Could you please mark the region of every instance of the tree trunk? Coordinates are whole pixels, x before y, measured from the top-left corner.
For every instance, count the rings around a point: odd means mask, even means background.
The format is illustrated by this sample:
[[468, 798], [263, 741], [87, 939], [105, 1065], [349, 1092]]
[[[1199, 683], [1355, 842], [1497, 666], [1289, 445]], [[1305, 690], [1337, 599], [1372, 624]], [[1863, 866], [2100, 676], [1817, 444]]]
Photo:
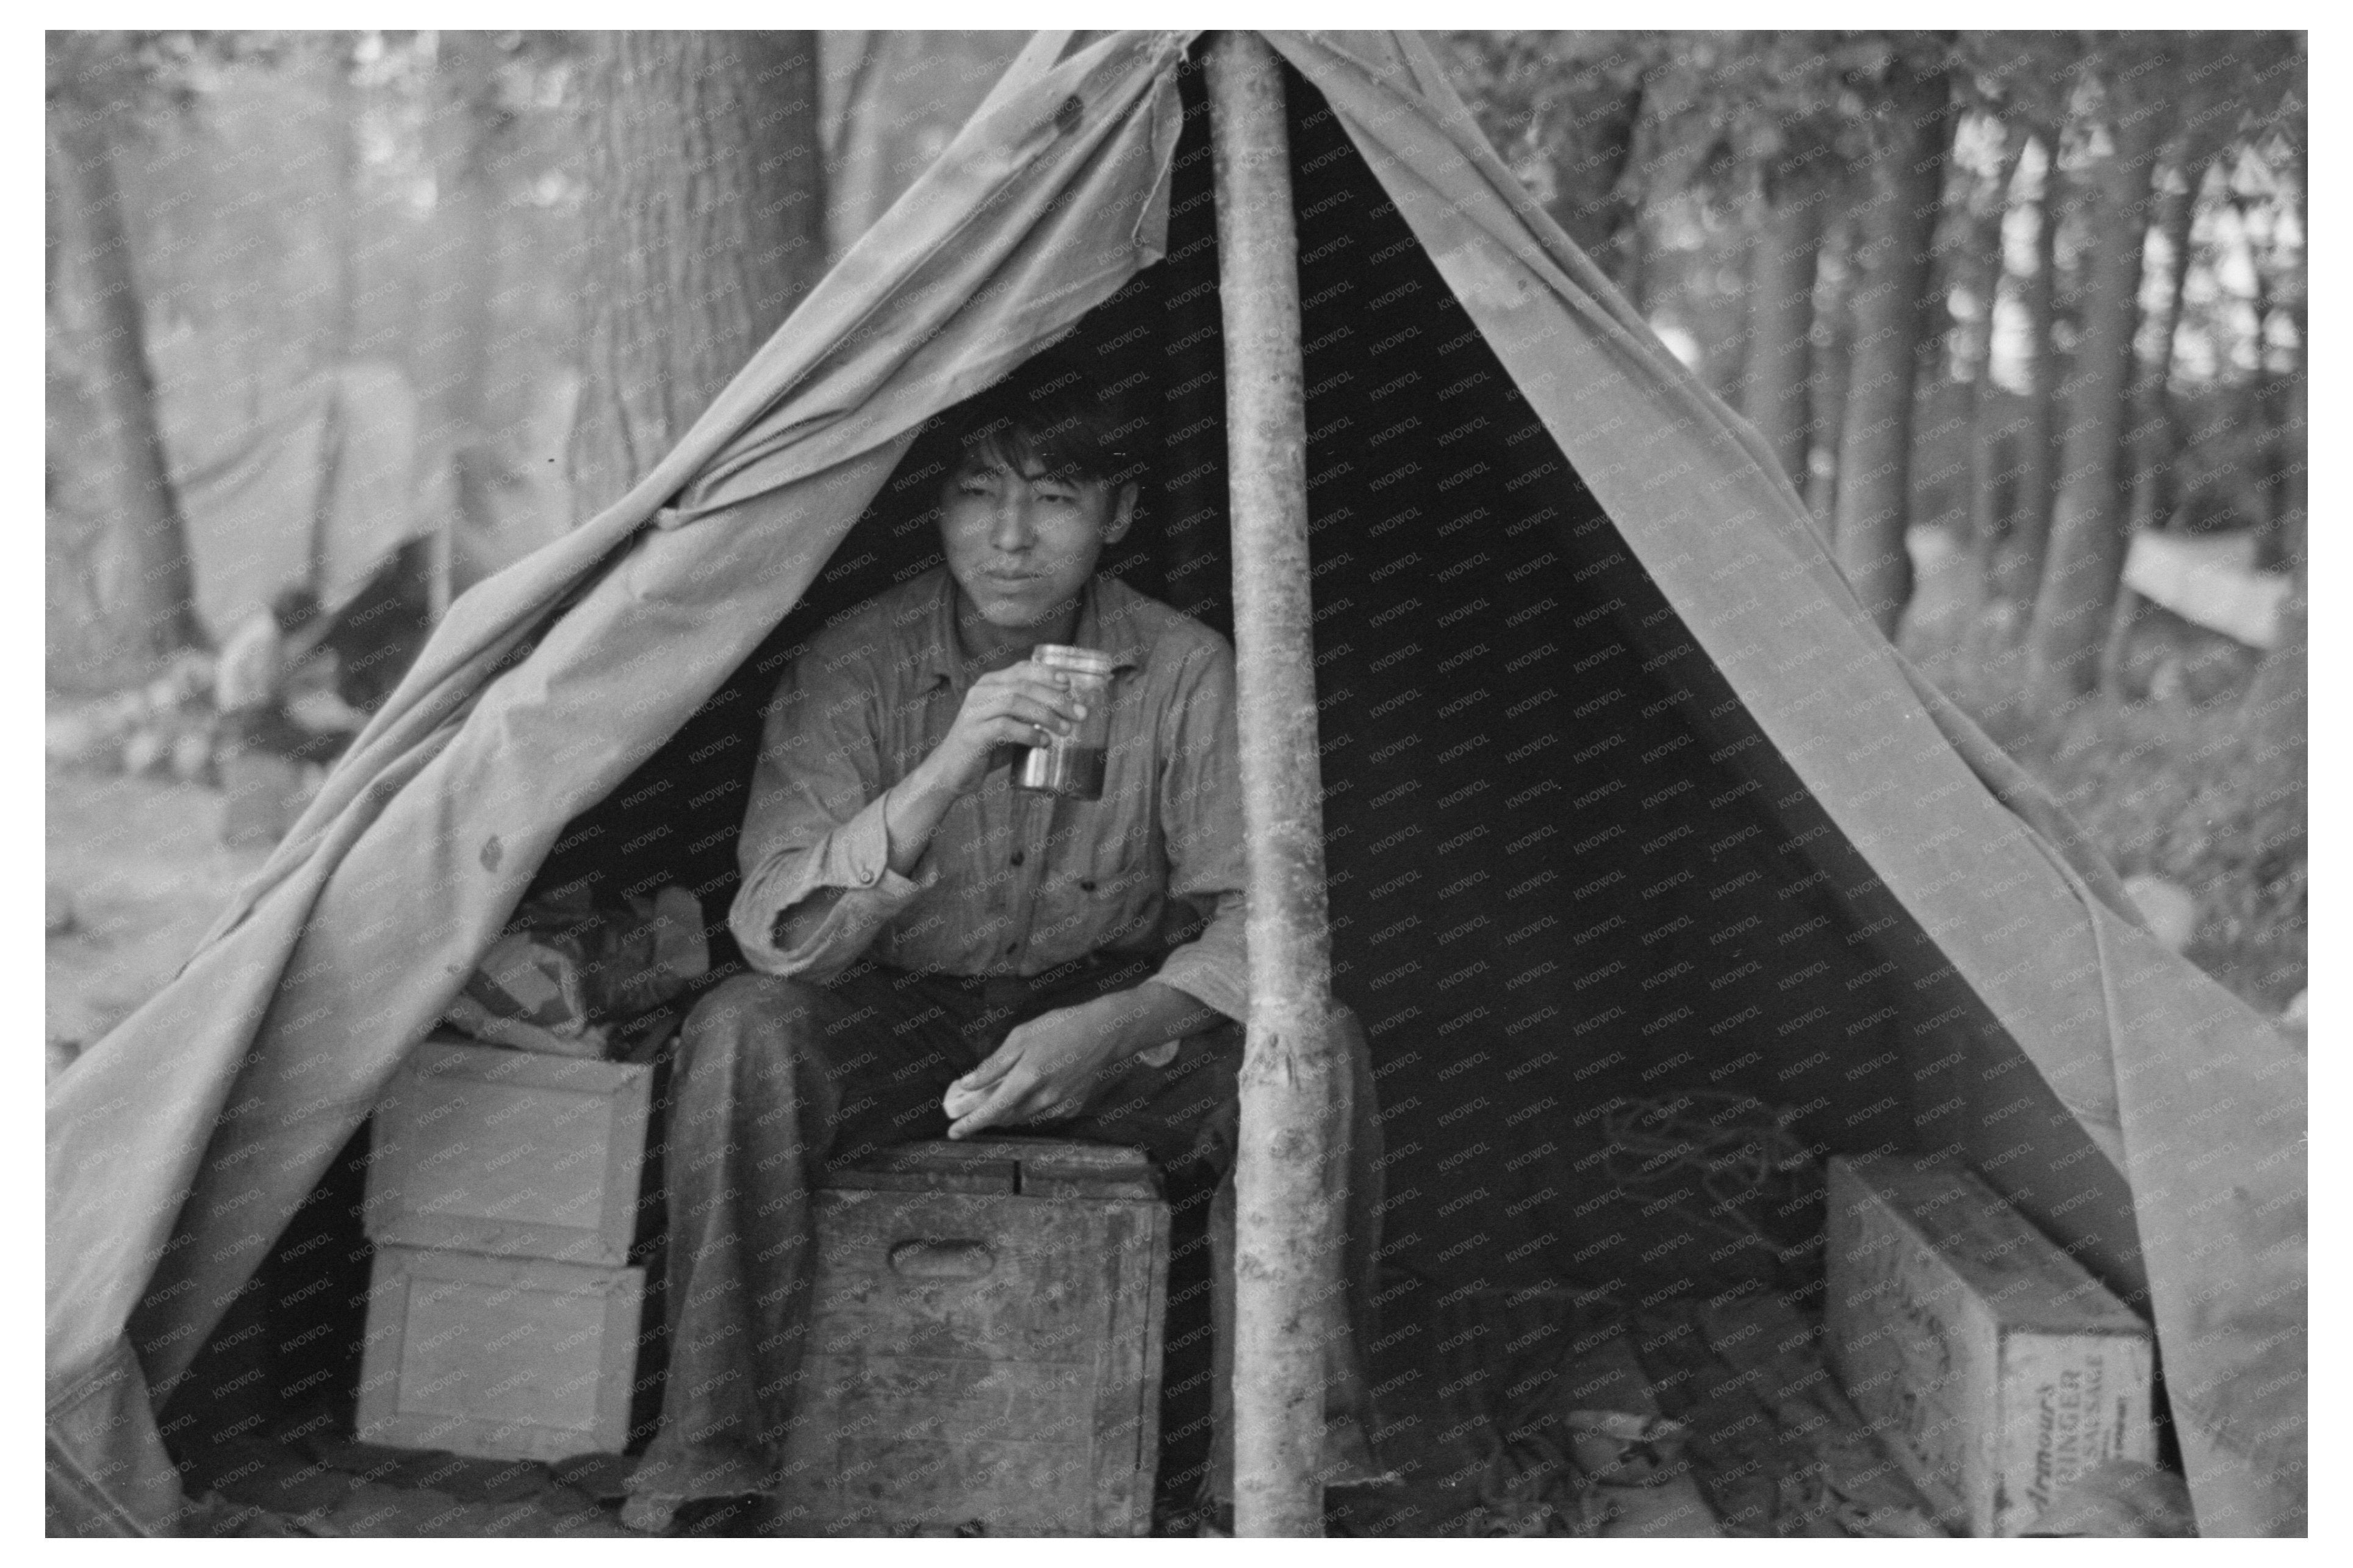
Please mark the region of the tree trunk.
[[1813, 323], [1813, 301], [1824, 204], [1819, 192], [1771, 206], [1751, 249], [1749, 335], [1741, 398], [1742, 410], [1801, 494], [1807, 482], [1810, 435], [1810, 334]]
[[846, 251], [882, 212], [887, 196], [883, 182], [884, 140], [876, 122], [887, 110], [883, 87], [891, 80], [902, 35], [894, 30], [868, 33], [864, 47], [845, 93], [840, 120], [835, 132], [828, 166], [837, 187], [830, 193], [832, 249], [836, 254]]
[[[2256, 563], [2262, 569], [2278, 569], [2288, 561], [2290, 471], [2296, 458], [2289, 452], [2294, 384], [2302, 374], [2303, 327], [2300, 313], [2288, 308], [2301, 292], [2291, 289], [2284, 299], [2275, 273], [2277, 250], [2276, 225], [2284, 215], [2288, 200], [2283, 193], [2272, 198], [2274, 238], [2268, 257], [2258, 250], [2251, 239], [2247, 248], [2255, 287], [2253, 302], [2255, 371], [2253, 384], [2255, 418], [2256, 492], [2260, 498]], [[2296, 352], [2284, 371], [2275, 368], [2269, 328], [2276, 315], [2290, 323], [2296, 340]]]
[[1730, 407], [1740, 401], [1751, 329], [1749, 302], [1754, 288], [1745, 286], [1728, 291], [1718, 289], [1717, 278], [1727, 273], [1746, 282], [1757, 241], [1744, 228], [1736, 228], [1703, 249], [1699, 280], [1705, 287], [1692, 291], [1691, 301], [1704, 312], [1696, 318], [1707, 323], [1707, 336], [1703, 344], [1703, 377], [1711, 391]]
[[2061, 365], [2056, 337], [2056, 238], [2063, 208], [2063, 186], [2057, 164], [2058, 136], [2052, 130], [2036, 132], [2042, 167], [2032, 268], [2022, 287], [2027, 332], [2026, 355], [2029, 365], [2027, 404], [2017, 450], [2018, 483], [2016, 515], [2010, 548], [2005, 554], [1999, 588], [2002, 599], [2030, 609], [2040, 579], [2050, 530], [2056, 485]]
[[2300, 280], [2284, 308], [2295, 333], [2293, 358], [2282, 380], [2280, 424], [2278, 428], [2280, 478], [2277, 564], [2297, 575], [2300, 588], [2306, 563], [2308, 513], [2308, 419], [2306, 400], [2309, 362], [2308, 341], [2307, 291]]
[[818, 279], [827, 253], [816, 33], [605, 32], [593, 35], [585, 86], [587, 181], [584, 230], [596, 240], [588, 262], [586, 351], [587, 379], [570, 450], [576, 518], [586, 518], [615, 501], [677, 440]]
[[2077, 353], [2067, 389], [2067, 419], [2060, 492], [2029, 636], [2037, 680], [2079, 694], [2092, 688], [2121, 566], [2125, 541], [2119, 482], [2132, 373], [2150, 181], [2158, 132], [2154, 111], [2129, 107], [2114, 118], [2114, 149], [2092, 173], [2088, 273]]
[[1845, 214], [1824, 237], [1809, 344], [1811, 360], [1809, 391], [1811, 416], [1804, 491], [1808, 507], [1825, 539], [1830, 539], [1839, 479], [1838, 444], [1845, 421], [1853, 336], [1852, 302], [1855, 281], [1853, 219]]
[[335, 265], [335, 291], [327, 352], [331, 363], [345, 363], [357, 355], [360, 304], [363, 290], [363, 230], [365, 215], [361, 125], [364, 99], [354, 77], [351, 34], [331, 34], [326, 36], [323, 68], [333, 114], [338, 187], [327, 217]]
[[1651, 276], [1647, 216], [1639, 205], [1628, 216], [1607, 253], [1611, 259], [1609, 275], [1636, 313], [1646, 322], [1650, 319], [1654, 280]]
[[825, 59], [822, 79], [829, 83], [838, 77], [843, 79], [835, 105], [826, 112], [825, 150], [828, 169], [838, 173], [839, 163], [877, 77], [891, 33], [880, 31], [844, 31], [831, 35], [837, 40], [852, 40], [838, 47], [856, 49], [846, 72], [836, 59]]
[[1994, 561], [2010, 524], [2016, 475], [2008, 471], [2007, 451], [2015, 451], [2014, 441], [2008, 440], [2003, 399], [1991, 374], [1994, 319], [2007, 273], [2005, 231], [2010, 203], [2010, 195], [2022, 151], [2022, 140], [2008, 135], [1998, 166], [1989, 205], [1973, 236], [1967, 264], [1972, 268], [1968, 284], [1980, 304], [1964, 336], [1964, 357], [1970, 370], [1968, 410], [1969, 450], [1968, 534], [1979, 593], [1992, 595]]
[[2254, 275], [2254, 295], [2252, 302], [2253, 368], [2250, 387], [2250, 400], [2253, 474], [2255, 563], [2260, 568], [2276, 566], [2279, 503], [2276, 445], [2278, 379], [2272, 373], [2268, 338], [2273, 301], [2258, 259], [2250, 260]]
[[1974, 317], [1961, 313], [1960, 299], [1972, 276], [1978, 226], [1977, 175], [1949, 155], [1967, 120], [1956, 106], [1947, 131], [1946, 152], [1929, 249], [1921, 339], [1915, 359], [1915, 427], [1911, 434], [1907, 532], [1929, 526], [1965, 545], [1969, 519], [1968, 446], [1973, 382], [1968, 372], [1967, 340]]
[[[2157, 229], [2163, 241], [2158, 303], [2149, 322], [2150, 354], [2136, 364], [2131, 425], [2125, 439], [2131, 489], [2126, 518], [2127, 553], [2130, 536], [2158, 526], [2178, 503], [2172, 470], [2176, 443], [2169, 407], [2168, 385], [2186, 279], [2188, 249], [2204, 162], [2185, 146], [2178, 150], [2173, 167], [2160, 181]], [[2140, 609], [2140, 597], [2119, 581], [2097, 677], [2103, 689], [2114, 689], [2126, 662], [2131, 633]]]
[[436, 228], [442, 237], [433, 258], [434, 296], [441, 302], [427, 350], [428, 428], [419, 433], [433, 450], [451, 452], [489, 440], [494, 432], [489, 393], [494, 351], [498, 206], [492, 162], [498, 151], [497, 112], [491, 105], [500, 55], [492, 34], [458, 31], [439, 35], [435, 63], [436, 100], [426, 134], [436, 183]]
[[193, 579], [185, 527], [170, 479], [157, 420], [153, 379], [108, 133], [100, 111], [62, 92], [51, 98], [47, 165], [60, 196], [61, 238], [71, 288], [78, 285], [85, 330], [77, 357], [103, 436], [110, 485], [95, 509], [113, 546], [114, 579], [100, 598], [117, 634], [140, 658], [154, 658], [206, 641], [194, 609]]
[[2170, 419], [2168, 386], [2182, 305], [2191, 230], [2205, 168], [2204, 159], [2187, 155], [2180, 156], [2158, 199], [2158, 229], [2164, 242], [2158, 303], [2151, 319], [2150, 355], [2137, 366], [2130, 446], [2133, 477], [2132, 527], [2135, 531], [2158, 525], [2177, 503], [2171, 466], [2176, 444]]
[[1942, 195], [1945, 152], [1950, 141], [1949, 86], [1942, 70], [1920, 71], [1900, 65], [1879, 110], [1868, 200], [1862, 213], [1859, 281], [1853, 302], [1855, 339], [1840, 459], [1832, 539], [1839, 566], [1882, 630], [1893, 638], [1914, 585], [1905, 534], [1908, 518], [1914, 403], [1928, 308], [1931, 251]]
[[1641, 292], [1640, 199], [1625, 178], [1633, 158], [1642, 115], [1644, 90], [1642, 80], [1617, 81], [1604, 64], [1579, 62], [1567, 67], [1559, 87], [1562, 111], [1575, 126], [1576, 158], [1554, 160], [1555, 195], [1545, 210], [1597, 262], [1630, 302]]
[[495, 446], [501, 427], [492, 396], [499, 287], [501, 198], [496, 170], [504, 147], [503, 111], [497, 107], [497, 73], [502, 58], [494, 34], [448, 30], [435, 39], [431, 108], [424, 140], [435, 174], [437, 244], [430, 257], [432, 329], [415, 346], [426, 362], [417, 367], [425, 392], [420, 442], [435, 461], [448, 463], [455, 481], [453, 499], [428, 545], [425, 565], [428, 613], [438, 620], [453, 596], [459, 531], [491, 525], [482, 509], [483, 478], [496, 471]]
[[[2302, 603], [2306, 594], [2309, 440], [2307, 387], [2309, 372], [2308, 303], [2309, 229], [2308, 163], [2304, 116], [2301, 110], [2284, 119], [2287, 155], [2284, 165], [2274, 172], [2279, 189], [2277, 200], [2283, 214], [2292, 212], [2306, 240], [2295, 250], [2295, 268], [2282, 279], [2283, 305], [2295, 341], [2288, 367], [2281, 378], [2277, 565], [2292, 572], [2296, 583], [2295, 600]], [[2301, 69], [2306, 45], [2297, 33], [2297, 56]]]

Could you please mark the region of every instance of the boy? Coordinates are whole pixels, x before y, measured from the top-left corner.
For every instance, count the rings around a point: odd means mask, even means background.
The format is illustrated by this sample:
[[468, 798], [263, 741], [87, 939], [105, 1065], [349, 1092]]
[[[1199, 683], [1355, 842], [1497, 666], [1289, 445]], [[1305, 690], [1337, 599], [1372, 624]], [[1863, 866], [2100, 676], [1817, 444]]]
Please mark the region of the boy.
[[[890, 1144], [1019, 1126], [1144, 1148], [1164, 1167], [1231, 1171], [1246, 982], [1232, 652], [1214, 631], [1095, 571], [1099, 555], [1134, 524], [1144, 422], [1124, 418], [1082, 373], [1048, 359], [957, 410], [957, 450], [938, 502], [944, 565], [876, 598], [815, 638], [783, 677], [769, 712], [738, 853], [744, 878], [729, 920], [749, 967], [699, 1004], [682, 1033], [671, 1093], [669, 1163], [670, 1356], [661, 1429], [632, 1479], [625, 1523], [662, 1529], [685, 1499], [730, 1499], [693, 1512], [757, 1529], [787, 1423], [810, 1298], [811, 1192], [827, 1171]], [[1354, 1350], [1377, 1245], [1378, 1135], [1363, 1035], [1353, 1016], [1335, 1007], [1334, 1037], [1350, 1059], [1354, 1100], [1336, 1132], [1348, 1171], [1344, 1268], [1350, 1321], [1327, 1355], [1330, 1480], [1366, 1475], [1365, 1385]], [[1079, 694], [1029, 653], [1039, 643], [1078, 644], [1110, 655], [1109, 737], [1102, 797], [1089, 802], [1013, 789], [1006, 759], [1087, 717]], [[1229, 1484], [1230, 1179], [1215, 1201], [1219, 1491]]]

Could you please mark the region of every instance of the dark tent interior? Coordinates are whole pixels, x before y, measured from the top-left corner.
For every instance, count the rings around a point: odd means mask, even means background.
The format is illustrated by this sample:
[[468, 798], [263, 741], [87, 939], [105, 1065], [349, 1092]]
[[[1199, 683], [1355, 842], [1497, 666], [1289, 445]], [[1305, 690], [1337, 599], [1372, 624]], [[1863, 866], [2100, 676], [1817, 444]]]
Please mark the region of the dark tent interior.
[[[1658, 1186], [1630, 1193], [1610, 1135], [1748, 1096], [1780, 1113], [1790, 1150], [1956, 1150], [2129, 1302], [2142, 1287], [2128, 1192], [2003, 1030], [1876, 877], [1754, 721], [1535, 417], [1317, 93], [1286, 67], [1299, 232], [1319, 715], [1335, 989], [1371, 1037], [1388, 1144], [1384, 1311], [1395, 1317], [1462, 1287], [1581, 1288], [1641, 1298], [1819, 1281], [1819, 1188], [1800, 1182], [1759, 1229], [1707, 1221], [1705, 1193]], [[687, 725], [559, 841], [533, 891], [586, 880], [602, 898], [682, 885], [698, 895], [712, 931], [714, 980], [739, 963], [723, 922], [736, 885], [734, 848], [764, 704], [786, 660], [828, 619], [934, 562], [935, 450], [920, 440], [807, 597]], [[1166, 410], [1143, 518], [1104, 568], [1230, 635], [1222, 352], [1207, 109], [1198, 69], [1187, 69], [1166, 257], [1091, 314], [1065, 347]], [[262, 1363], [255, 1389], [349, 1387], [367, 1265], [356, 1225], [357, 1165], [349, 1161], [295, 1219], [247, 1303], [224, 1324], [164, 1422], [178, 1444], [237, 1407], [220, 1385]], [[1170, 1353], [1171, 1433], [1197, 1430], [1181, 1414], [1186, 1351]], [[1779, 674], [1837, 701], [1834, 670], [1791, 668]], [[1199, 1260], [1181, 1224], [1173, 1298]], [[347, 1286], [301, 1295], [328, 1258]], [[1732, 575], [1727, 597], [1774, 593]], [[1871, 757], [1831, 761], [1867, 774]]]

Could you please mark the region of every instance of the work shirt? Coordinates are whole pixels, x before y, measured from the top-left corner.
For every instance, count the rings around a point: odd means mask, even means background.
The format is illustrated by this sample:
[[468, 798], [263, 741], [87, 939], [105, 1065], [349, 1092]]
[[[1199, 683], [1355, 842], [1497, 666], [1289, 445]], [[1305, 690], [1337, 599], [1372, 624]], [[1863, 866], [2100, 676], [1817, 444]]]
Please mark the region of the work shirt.
[[1086, 802], [1011, 789], [1012, 768], [998, 766], [947, 808], [910, 877], [891, 870], [882, 796], [944, 739], [981, 665], [967, 665], [955, 627], [956, 588], [940, 567], [869, 601], [814, 638], [784, 675], [768, 713], [738, 853], [743, 880], [729, 923], [748, 964], [766, 973], [826, 980], [865, 954], [899, 968], [968, 976], [1030, 976], [1092, 954], [1166, 953], [1153, 977], [1237, 1021], [1245, 1017], [1244, 873], [1230, 647], [1209, 628], [1101, 574], [1083, 591], [1074, 642], [1111, 655], [1109, 738], [1103, 798]]

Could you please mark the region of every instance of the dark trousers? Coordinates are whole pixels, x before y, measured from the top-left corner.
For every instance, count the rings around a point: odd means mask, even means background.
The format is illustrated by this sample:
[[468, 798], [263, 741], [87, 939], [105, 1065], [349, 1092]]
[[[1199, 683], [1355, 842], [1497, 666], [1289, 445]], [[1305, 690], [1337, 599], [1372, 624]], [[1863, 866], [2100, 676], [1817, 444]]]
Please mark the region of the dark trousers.
[[[829, 1172], [890, 1145], [945, 1137], [941, 1098], [949, 1084], [989, 1054], [1019, 1022], [1148, 980], [1157, 961], [1091, 959], [1026, 980], [977, 980], [859, 965], [828, 986], [748, 973], [723, 982], [694, 1009], [682, 1031], [670, 1091], [667, 1155], [669, 1363], [660, 1430], [630, 1480], [636, 1522], [655, 1522], [675, 1499], [769, 1491], [774, 1487], [802, 1356], [814, 1269], [813, 1193]], [[1079, 1116], [1016, 1129], [1142, 1148], [1166, 1171], [1220, 1177], [1210, 1216], [1215, 1351], [1211, 1491], [1230, 1498], [1233, 1186], [1242, 1029], [1229, 1022], [1182, 1041], [1174, 1059], [1156, 1068], [1134, 1058], [1106, 1072]], [[1369, 1397], [1359, 1347], [1369, 1342], [1379, 1206], [1379, 1129], [1364, 1035], [1352, 1013], [1335, 1009], [1335, 1037], [1349, 1063], [1350, 1099], [1334, 1129], [1336, 1169], [1345, 1171], [1343, 1313], [1326, 1354], [1326, 1480], [1342, 1483], [1371, 1475]]]

